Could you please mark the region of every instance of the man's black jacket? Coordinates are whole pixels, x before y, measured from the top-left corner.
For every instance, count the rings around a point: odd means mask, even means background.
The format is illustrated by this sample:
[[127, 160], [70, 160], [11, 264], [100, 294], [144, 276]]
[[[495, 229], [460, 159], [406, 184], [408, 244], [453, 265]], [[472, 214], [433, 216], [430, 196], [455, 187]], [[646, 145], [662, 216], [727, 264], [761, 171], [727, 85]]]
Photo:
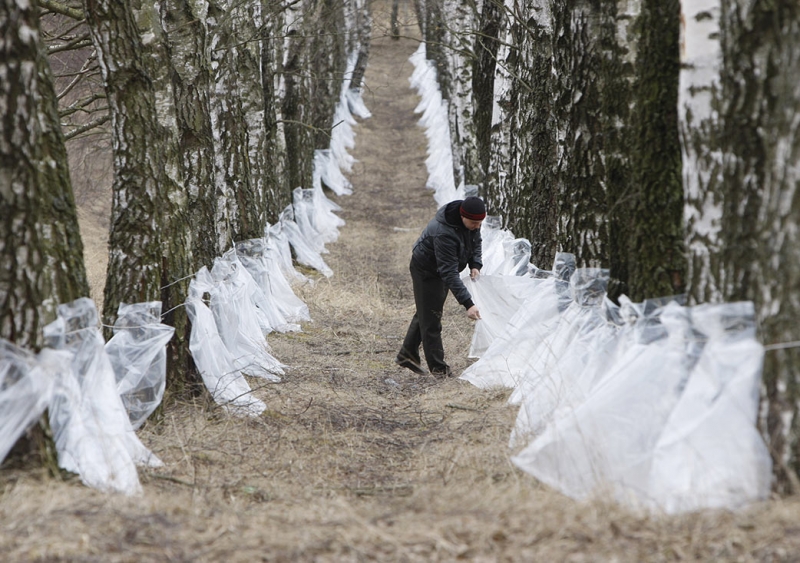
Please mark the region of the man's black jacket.
[[413, 248], [412, 258], [422, 270], [441, 279], [451, 291], [458, 302], [468, 309], [474, 305], [470, 294], [458, 274], [467, 266], [478, 269], [482, 269], [482, 244], [480, 230], [471, 231], [464, 226], [460, 214], [461, 199], [447, 204], [438, 210], [436, 214], [423, 231]]

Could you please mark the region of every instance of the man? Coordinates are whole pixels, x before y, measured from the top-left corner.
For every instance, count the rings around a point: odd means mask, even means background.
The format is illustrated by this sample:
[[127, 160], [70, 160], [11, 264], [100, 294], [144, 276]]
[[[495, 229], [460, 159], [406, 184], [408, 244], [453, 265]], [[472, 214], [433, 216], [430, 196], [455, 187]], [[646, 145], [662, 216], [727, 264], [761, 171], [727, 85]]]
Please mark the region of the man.
[[414, 245], [410, 267], [416, 310], [396, 360], [397, 364], [419, 374], [423, 374], [418, 346], [422, 345], [428, 367], [431, 373], [439, 378], [451, 376], [451, 369], [445, 361], [441, 334], [443, 309], [448, 289], [465, 309], [469, 319], [480, 320], [480, 314], [460, 276], [462, 270], [469, 265], [471, 279], [476, 279], [482, 266], [480, 226], [487, 213], [484, 202], [479, 197], [468, 197], [463, 200], [456, 200], [440, 208], [424, 230]]

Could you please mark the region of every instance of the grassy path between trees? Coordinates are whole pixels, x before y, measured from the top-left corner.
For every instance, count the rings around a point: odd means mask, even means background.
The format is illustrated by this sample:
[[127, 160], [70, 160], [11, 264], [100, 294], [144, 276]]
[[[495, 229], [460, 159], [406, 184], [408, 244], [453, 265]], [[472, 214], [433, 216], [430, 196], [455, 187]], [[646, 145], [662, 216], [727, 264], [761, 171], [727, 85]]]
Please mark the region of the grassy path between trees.
[[[265, 385], [251, 379], [256, 395], [269, 405], [263, 416], [250, 420], [230, 418], [212, 404], [176, 404], [141, 432], [142, 439], [167, 465], [161, 470], [141, 472], [145, 495], [134, 499], [107, 495], [83, 487], [78, 481], [58, 482], [30, 472], [0, 474], [0, 561], [542, 561], [794, 560], [800, 551], [800, 508], [796, 501], [774, 501], [740, 514], [713, 513], [661, 519], [632, 515], [611, 504], [578, 504], [540, 485], [510, 464], [507, 442], [516, 412], [505, 404], [508, 392], [484, 392], [456, 379], [441, 381], [399, 369], [392, 362], [414, 307], [407, 267], [412, 243], [435, 209], [432, 193], [424, 189], [426, 142], [413, 111], [418, 100], [407, 84], [412, 68], [407, 59], [418, 45], [411, 38], [394, 41], [386, 37], [387, 5], [375, 4], [376, 28], [364, 99], [374, 116], [357, 126], [353, 195], [337, 198], [347, 224], [325, 258], [336, 274], [300, 291], [315, 319], [299, 334], [269, 336], [274, 356], [292, 367], [282, 383]], [[451, 297], [445, 312], [445, 353], [457, 373], [465, 367], [472, 326]], [[405, 32], [416, 33], [407, 7]]]

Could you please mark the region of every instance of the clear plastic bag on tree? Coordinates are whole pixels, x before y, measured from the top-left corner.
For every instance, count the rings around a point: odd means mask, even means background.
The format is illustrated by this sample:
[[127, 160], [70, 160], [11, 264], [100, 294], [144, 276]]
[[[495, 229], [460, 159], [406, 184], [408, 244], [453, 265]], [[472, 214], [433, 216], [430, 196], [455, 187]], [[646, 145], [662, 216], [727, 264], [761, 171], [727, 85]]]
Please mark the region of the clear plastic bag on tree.
[[609, 494], [622, 502], [639, 505], [647, 500], [647, 491], [654, 449], [672, 411], [678, 402], [689, 375], [686, 362], [689, 327], [687, 310], [671, 301], [662, 309], [657, 309], [637, 321], [632, 344], [608, 368], [608, 373], [585, 401], [572, 411], [565, 411], [524, 449], [511, 459], [515, 465], [570, 497], [581, 500], [596, 494]]
[[310, 279], [294, 268], [291, 248], [288, 236], [283, 230], [282, 225], [282, 220], [291, 220], [292, 214], [291, 205], [281, 214], [281, 219], [274, 225], [269, 225], [265, 230], [265, 238], [267, 242], [267, 248], [278, 264], [282, 273], [289, 283], [293, 285], [298, 284], [312, 283]]
[[95, 303], [86, 297], [58, 306], [58, 319], [44, 328], [45, 339], [50, 348], [71, 352], [71, 362], [62, 373], [57, 383], [49, 410], [49, 417], [61, 468], [78, 474], [86, 485], [100, 490], [135, 494], [141, 490], [135, 465], [158, 467], [164, 464], [140, 442], [134, 431], [117, 390], [114, 372], [104, 348], [104, 343], [99, 331]]
[[521, 237], [513, 240], [504, 242], [503, 245], [505, 257], [503, 262], [500, 267], [500, 273], [504, 275], [515, 276], [525, 276], [529, 273], [531, 253], [531, 242]]
[[481, 313], [481, 320], [476, 321], [468, 357], [478, 358], [486, 351], [496, 337], [503, 332], [506, 325], [541, 281], [527, 276], [491, 275], [481, 275], [476, 279], [471, 279], [467, 272], [462, 274], [463, 281], [469, 290], [474, 302], [478, 307]]
[[502, 222], [502, 217], [498, 216], [487, 216], [484, 220], [481, 228], [482, 248], [482, 260], [483, 264], [480, 273], [488, 275], [501, 274], [503, 269], [506, 264], [506, 243], [513, 243], [514, 239], [513, 235], [509, 230], [501, 228]]
[[753, 501], [766, 499], [770, 492], [772, 467], [769, 451], [756, 427], [764, 350], [755, 337], [755, 314], [752, 301], [716, 305], [702, 305], [689, 309], [695, 338], [705, 342], [681, 396], [656, 444], [649, 479], [647, 497], [655, 508], [671, 514], [705, 508], [735, 509]]
[[495, 337], [480, 359], [465, 370], [461, 378], [480, 388], [487, 388], [497, 386], [516, 388], [525, 375], [530, 357], [534, 354], [541, 343], [557, 326], [561, 313], [568, 307], [572, 300], [568, 281], [575, 269], [575, 256], [567, 253], [557, 253], [554, 265], [554, 275], [531, 287], [530, 293], [519, 309], [509, 320], [501, 333]]
[[104, 345], [115, 374], [116, 387], [128, 414], [133, 428], [138, 429], [162, 401], [166, 383], [166, 345], [172, 337], [175, 329], [160, 322], [161, 310], [161, 301], [133, 304], [120, 304], [114, 327], [114, 336]]
[[[602, 307], [608, 280], [608, 270], [595, 268], [576, 269], [570, 279], [570, 287], [573, 301], [560, 317], [557, 324], [529, 357], [521, 381], [509, 398], [509, 403], [521, 405], [511, 438], [511, 445], [516, 446], [523, 445], [530, 435], [541, 432], [560, 403], [569, 399], [575, 391], [572, 387], [576, 384], [575, 377], [584, 366], [593, 347], [596, 331], [603, 329], [607, 323]], [[560, 362], [564, 367], [559, 370]]]
[[212, 311], [202, 300], [203, 295], [213, 289], [213, 281], [204, 267], [190, 284], [189, 293], [186, 304], [187, 310], [192, 326], [190, 341], [190, 350], [196, 366], [206, 386], [216, 403], [222, 406], [232, 414], [246, 416], [257, 416], [266, 409], [266, 404], [252, 396], [252, 390], [236, 365], [233, 357], [220, 336]]
[[[330, 251], [326, 250], [325, 243], [331, 238], [329, 229], [324, 226], [318, 227], [313, 219], [315, 214], [316, 202], [316, 194], [314, 190], [310, 189], [296, 188], [293, 192], [293, 201], [294, 221], [311, 249], [315, 252], [321, 254], [326, 254]], [[338, 237], [332, 237], [334, 241]]]
[[[264, 336], [263, 327], [268, 321], [258, 307], [254, 305], [254, 298], [263, 300], [263, 296], [254, 296], [255, 283], [238, 260], [233, 249], [215, 260], [210, 276], [213, 281], [209, 283], [205, 279], [211, 299], [211, 306], [220, 336], [233, 357], [234, 365], [244, 374], [273, 381], [280, 381], [279, 375], [283, 374], [283, 365], [270, 354], [270, 349]], [[207, 270], [201, 269], [195, 277], [200, 282], [201, 276], [205, 277]]]
[[331, 277], [333, 272], [324, 261], [319, 252], [316, 251], [306, 238], [293, 218], [294, 216], [290, 206], [281, 214], [281, 220], [282, 232], [285, 233], [299, 263], [315, 269], [327, 277]]
[[344, 176], [337, 160], [330, 149], [317, 149], [314, 155], [314, 165], [315, 171], [319, 173], [321, 181], [337, 195], [348, 195], [352, 193], [352, 186], [348, 179]]
[[68, 353], [44, 349], [38, 356], [0, 338], [0, 464], [19, 438], [38, 420], [52, 400], [55, 385], [60, 373], [61, 365], [69, 363], [70, 357]]
[[295, 321], [310, 320], [307, 306], [294, 293], [275, 260], [270, 254], [265, 239], [252, 239], [236, 243], [237, 256], [240, 261], [264, 295], [269, 306], [265, 310], [273, 330], [283, 333], [301, 331], [300, 327]]

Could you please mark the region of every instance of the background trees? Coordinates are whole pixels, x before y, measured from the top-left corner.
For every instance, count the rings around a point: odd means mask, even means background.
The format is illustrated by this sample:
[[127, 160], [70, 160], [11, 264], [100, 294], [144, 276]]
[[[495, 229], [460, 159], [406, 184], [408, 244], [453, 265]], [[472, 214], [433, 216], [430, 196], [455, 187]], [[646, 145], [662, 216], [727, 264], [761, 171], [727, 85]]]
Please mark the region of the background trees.
[[[310, 186], [314, 149], [327, 148], [348, 58], [367, 51], [370, 27], [366, 0], [212, 2], [203, 4], [174, 0], [152, 3], [87, 0], [82, 4], [45, 0], [24, 10], [6, 2], [0, 22], [16, 41], [5, 44], [4, 71], [11, 81], [3, 80], [4, 115], [17, 117], [4, 121], [3, 169], [8, 187], [2, 201], [4, 217], [18, 217], [3, 224], [3, 335], [26, 345], [39, 345], [42, 324], [57, 304], [88, 294], [74, 202], [71, 193], [62, 125], [84, 152], [90, 144], [99, 154], [110, 149], [113, 165], [108, 267], [103, 295], [104, 324], [112, 326], [119, 303], [162, 300], [165, 321], [177, 328], [171, 347], [170, 382], [180, 384], [188, 372], [187, 321], [182, 308], [190, 276], [239, 240], [262, 236], [267, 225], [291, 199], [291, 189]], [[45, 48], [59, 68], [57, 95], [51, 87]], [[41, 20], [47, 46], [42, 45], [36, 32]]]

